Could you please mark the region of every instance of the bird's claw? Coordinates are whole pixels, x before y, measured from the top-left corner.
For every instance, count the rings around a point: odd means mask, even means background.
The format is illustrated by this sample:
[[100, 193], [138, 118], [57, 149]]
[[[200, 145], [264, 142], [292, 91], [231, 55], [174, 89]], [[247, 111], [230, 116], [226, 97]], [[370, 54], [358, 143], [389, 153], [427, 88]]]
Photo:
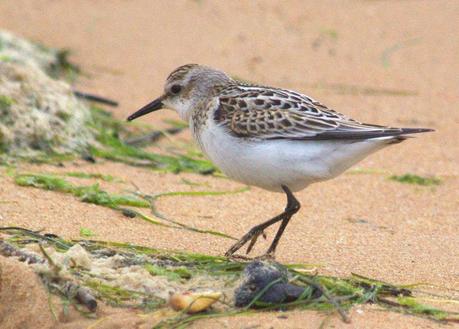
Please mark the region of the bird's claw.
[[258, 237], [261, 235], [265, 240], [267, 237], [267, 236], [263, 229], [262, 231], [255, 233], [253, 237], [251, 239], [246, 251], [246, 254], [249, 254], [253, 248], [253, 247], [258, 239]]

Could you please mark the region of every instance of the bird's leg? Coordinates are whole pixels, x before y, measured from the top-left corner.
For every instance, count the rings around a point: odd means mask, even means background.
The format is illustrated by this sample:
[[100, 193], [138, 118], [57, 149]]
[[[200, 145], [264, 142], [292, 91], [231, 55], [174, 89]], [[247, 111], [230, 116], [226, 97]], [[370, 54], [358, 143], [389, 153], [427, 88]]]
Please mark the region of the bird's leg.
[[251, 239], [246, 251], [246, 254], [249, 254], [251, 251], [253, 247], [257, 241], [259, 236], [262, 235], [266, 236], [267, 235], [263, 231], [258, 234], [254, 235]]
[[250, 240], [251, 240], [246, 253], [249, 253], [260, 235], [264, 234], [264, 230], [268, 227], [280, 221], [282, 221], [281, 225], [273, 241], [266, 254], [273, 255], [280, 239], [291, 217], [300, 209], [300, 205], [297, 199], [293, 195], [287, 186], [282, 185], [282, 189], [283, 189], [287, 196], [287, 205], [283, 213], [265, 222], [254, 227], [247, 233], [225, 253], [225, 256], [231, 256]]
[[260, 235], [265, 239], [267, 239], [267, 234], [263, 231], [262, 231], [258, 234], [254, 235], [251, 239], [248, 248], [247, 246], [246, 254], [250, 253], [250, 252], [258, 239], [258, 238]]
[[254, 243], [251, 243], [252, 247], [259, 235], [261, 235], [266, 228], [272, 225], [281, 220], [283, 220], [284, 216], [284, 213], [281, 214], [261, 224], [255, 226], [251, 229], [237, 242], [224, 254], [228, 257], [231, 256], [247, 243], [250, 239]]
[[286, 186], [282, 186], [283, 189], [287, 196], [287, 205], [285, 211], [286, 215], [281, 224], [272, 242], [265, 255], [274, 258], [275, 251], [282, 235], [290, 220], [293, 215], [298, 212], [301, 206], [299, 202], [295, 197], [291, 191]]

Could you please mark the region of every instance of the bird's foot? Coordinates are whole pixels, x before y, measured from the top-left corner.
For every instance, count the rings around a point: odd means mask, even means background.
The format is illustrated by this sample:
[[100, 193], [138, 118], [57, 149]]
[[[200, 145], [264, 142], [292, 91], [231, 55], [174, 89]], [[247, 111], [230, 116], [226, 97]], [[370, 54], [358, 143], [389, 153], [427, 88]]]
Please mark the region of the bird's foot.
[[229, 249], [225, 254], [226, 257], [230, 257], [240, 249], [248, 242], [250, 241], [250, 243], [247, 249], [246, 254], [247, 254], [251, 251], [257, 240], [260, 235], [262, 235], [265, 239], [266, 237], [266, 233], [265, 235], [264, 230], [257, 227], [254, 227]]
[[230, 260], [238, 262], [242, 261], [246, 261], [250, 262], [254, 260], [254, 258], [242, 255], [235, 254], [229, 255], [224, 255]]
[[269, 251], [259, 256], [255, 257], [256, 261], [257, 260], [275, 261], [275, 253], [273, 252], [269, 252]]
[[263, 229], [261, 232], [255, 234], [251, 239], [246, 251], [246, 254], [249, 254], [253, 248], [260, 235], [265, 239], [267, 238], [267, 236]]
[[242, 261], [246, 261], [250, 262], [255, 261], [264, 261], [275, 262], [275, 255], [274, 253], [266, 253], [259, 256], [253, 257], [235, 254], [230, 255], [226, 255], [230, 260], [237, 261], [237, 262]]

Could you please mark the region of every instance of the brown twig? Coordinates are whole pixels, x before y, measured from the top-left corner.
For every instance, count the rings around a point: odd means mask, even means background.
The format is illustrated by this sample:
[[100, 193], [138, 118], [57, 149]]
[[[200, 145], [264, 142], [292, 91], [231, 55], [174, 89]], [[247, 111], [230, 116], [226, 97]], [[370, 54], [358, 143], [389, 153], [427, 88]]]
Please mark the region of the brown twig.
[[107, 98], [88, 93], [79, 91], [77, 90], [73, 90], [74, 95], [78, 98], [84, 99], [90, 101], [95, 102], [114, 107], [118, 107], [118, 102], [115, 101]]

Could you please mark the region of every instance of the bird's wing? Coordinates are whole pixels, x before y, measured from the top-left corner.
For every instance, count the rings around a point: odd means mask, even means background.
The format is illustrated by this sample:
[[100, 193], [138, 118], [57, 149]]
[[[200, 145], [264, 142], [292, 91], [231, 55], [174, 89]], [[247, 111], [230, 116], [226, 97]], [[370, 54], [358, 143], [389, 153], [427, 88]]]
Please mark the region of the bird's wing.
[[394, 128], [361, 123], [333, 110], [306, 96], [292, 91], [272, 88], [249, 86], [239, 86], [222, 91], [218, 98], [219, 104], [213, 115], [216, 123], [227, 128], [230, 133], [240, 137], [262, 139], [322, 140], [339, 139], [364, 139], [388, 136], [393, 136], [426, 131], [425, 129], [407, 128]]

